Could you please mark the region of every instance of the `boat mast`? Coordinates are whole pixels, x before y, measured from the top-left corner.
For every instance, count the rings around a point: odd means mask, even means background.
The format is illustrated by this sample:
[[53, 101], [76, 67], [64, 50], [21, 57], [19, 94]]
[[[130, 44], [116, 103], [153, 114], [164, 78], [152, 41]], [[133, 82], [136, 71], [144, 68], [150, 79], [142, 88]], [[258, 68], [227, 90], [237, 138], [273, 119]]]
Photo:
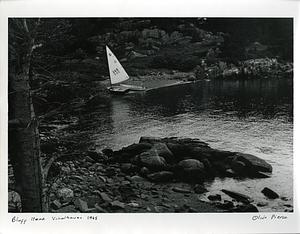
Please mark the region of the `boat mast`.
[[106, 46], [107, 59], [107, 63], [109, 72], [109, 76], [110, 86], [112, 89], [112, 84], [111, 80], [110, 69], [109, 61], [108, 52], [108, 47]]
[[112, 84], [110, 74], [109, 75], [110, 86], [112, 89]]

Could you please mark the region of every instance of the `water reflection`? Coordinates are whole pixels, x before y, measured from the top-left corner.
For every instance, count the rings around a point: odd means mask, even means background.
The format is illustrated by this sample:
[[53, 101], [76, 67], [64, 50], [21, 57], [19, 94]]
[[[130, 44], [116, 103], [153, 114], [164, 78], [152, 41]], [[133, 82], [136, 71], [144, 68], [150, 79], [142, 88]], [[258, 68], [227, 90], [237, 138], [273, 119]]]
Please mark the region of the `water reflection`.
[[217, 81], [201, 82], [181, 87], [174, 87], [167, 89], [157, 90], [143, 96], [138, 95], [134, 95], [127, 97], [128, 105], [130, 105], [133, 111], [145, 114], [152, 113], [161, 117], [165, 117], [189, 112], [195, 114], [209, 110], [212, 114], [217, 113], [233, 114], [239, 117], [244, 117], [259, 116], [263, 118], [275, 118], [279, 116], [286, 117], [288, 121], [292, 121], [293, 115], [293, 97], [292, 80], [257, 80], [235, 81]]

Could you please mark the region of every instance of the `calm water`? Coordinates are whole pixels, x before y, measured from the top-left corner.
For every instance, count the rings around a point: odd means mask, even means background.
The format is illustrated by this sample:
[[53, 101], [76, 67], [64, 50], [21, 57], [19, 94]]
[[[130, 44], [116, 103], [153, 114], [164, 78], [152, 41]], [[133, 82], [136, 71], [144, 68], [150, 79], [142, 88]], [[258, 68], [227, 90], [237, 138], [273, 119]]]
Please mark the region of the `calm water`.
[[[268, 202], [268, 206], [258, 208], [262, 211], [285, 211], [284, 204], [292, 204], [293, 190], [293, 89], [292, 80], [257, 80], [253, 81], [217, 81], [203, 82], [183, 87], [175, 87], [168, 89], [157, 90], [147, 94], [134, 94], [123, 97], [113, 97], [110, 109], [97, 113], [98, 124], [99, 128], [94, 130], [93, 140], [98, 150], [108, 147], [115, 149], [137, 142], [142, 135], [165, 137], [175, 136], [184, 137], [195, 137], [207, 142], [214, 148], [241, 152], [253, 154], [266, 160], [273, 166], [273, 174], [271, 178], [250, 180], [220, 179], [216, 179], [211, 183], [207, 184], [211, 193], [219, 193], [223, 195], [219, 190], [223, 188], [232, 190], [247, 194], [254, 198], [255, 202]], [[266, 199], [260, 192], [266, 185], [288, 199], [290, 201], [283, 201], [279, 199], [272, 201]]]

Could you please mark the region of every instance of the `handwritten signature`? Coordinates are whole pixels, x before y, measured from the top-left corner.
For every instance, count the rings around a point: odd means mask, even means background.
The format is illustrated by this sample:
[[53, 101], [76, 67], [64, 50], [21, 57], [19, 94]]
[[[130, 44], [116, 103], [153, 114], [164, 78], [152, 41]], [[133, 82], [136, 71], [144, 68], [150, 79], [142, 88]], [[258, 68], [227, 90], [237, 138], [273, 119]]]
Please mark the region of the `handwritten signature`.
[[279, 215], [273, 214], [271, 215], [256, 215], [252, 216], [252, 220], [254, 221], [273, 220], [285, 220], [289, 218], [285, 215]]

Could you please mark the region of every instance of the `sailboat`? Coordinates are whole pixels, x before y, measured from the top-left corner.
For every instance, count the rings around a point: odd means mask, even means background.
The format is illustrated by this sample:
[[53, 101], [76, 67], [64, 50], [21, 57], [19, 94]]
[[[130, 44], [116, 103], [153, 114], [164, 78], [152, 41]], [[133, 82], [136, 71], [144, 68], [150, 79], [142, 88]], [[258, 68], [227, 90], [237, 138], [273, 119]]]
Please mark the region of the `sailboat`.
[[125, 70], [116, 57], [109, 48], [110, 47], [106, 46], [107, 57], [109, 70], [110, 80], [110, 87], [107, 88], [113, 93], [119, 94], [123, 94], [130, 91], [143, 91], [147, 90], [143, 87], [134, 85], [126, 84], [121, 83], [124, 82], [130, 79], [130, 78]]

